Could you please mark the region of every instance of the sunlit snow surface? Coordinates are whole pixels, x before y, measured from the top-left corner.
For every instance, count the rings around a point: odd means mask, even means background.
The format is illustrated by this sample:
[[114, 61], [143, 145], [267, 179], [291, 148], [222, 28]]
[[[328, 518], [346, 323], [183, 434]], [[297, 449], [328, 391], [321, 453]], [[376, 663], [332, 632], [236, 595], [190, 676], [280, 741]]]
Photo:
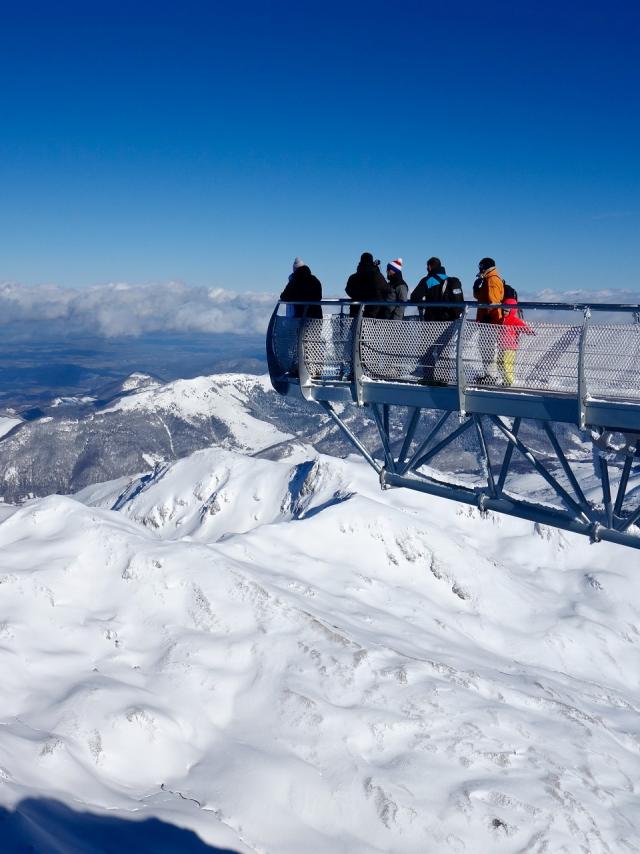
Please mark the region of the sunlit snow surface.
[[21, 423], [21, 419], [5, 416], [0, 416], [0, 438], [5, 435], [9, 432], [15, 427]]
[[337, 852], [640, 852], [640, 692], [640, 570], [638, 553], [491, 515], [403, 490], [380, 492], [375, 476], [362, 462], [321, 457], [302, 447], [288, 461], [274, 462], [220, 450], [203, 451], [144, 477], [90, 488], [75, 499], [52, 496], [15, 509], [0, 506], [0, 795], [6, 808], [29, 798], [52, 798], [82, 811], [143, 818], [152, 816], [195, 831], [209, 844], [238, 851], [289, 854]]

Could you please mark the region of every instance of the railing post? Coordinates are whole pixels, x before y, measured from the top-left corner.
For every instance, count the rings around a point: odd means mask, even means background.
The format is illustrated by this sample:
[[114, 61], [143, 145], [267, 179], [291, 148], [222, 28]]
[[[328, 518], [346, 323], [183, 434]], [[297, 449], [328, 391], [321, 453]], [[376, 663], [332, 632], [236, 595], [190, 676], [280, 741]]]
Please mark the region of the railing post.
[[354, 394], [355, 399], [358, 406], [363, 406], [364, 402], [363, 396], [362, 379], [363, 374], [360, 347], [360, 343], [362, 328], [364, 305], [360, 304], [357, 316], [354, 325], [353, 334], [352, 367]]
[[586, 403], [588, 392], [586, 384], [585, 362], [587, 334], [588, 330], [588, 323], [590, 315], [590, 310], [588, 306], [584, 310], [583, 322], [580, 334], [579, 343], [578, 366], [578, 423], [581, 429], [585, 429], [586, 419]]
[[459, 321], [458, 337], [456, 355], [456, 369], [460, 417], [463, 418], [466, 414], [466, 379], [464, 371], [463, 358], [464, 352], [464, 330], [469, 306], [465, 305], [464, 309]]
[[309, 399], [309, 392], [305, 390], [311, 386], [311, 376], [308, 370], [304, 356], [304, 337], [308, 308], [309, 307], [304, 305], [303, 314], [298, 332], [298, 372], [301, 394], [307, 399]]

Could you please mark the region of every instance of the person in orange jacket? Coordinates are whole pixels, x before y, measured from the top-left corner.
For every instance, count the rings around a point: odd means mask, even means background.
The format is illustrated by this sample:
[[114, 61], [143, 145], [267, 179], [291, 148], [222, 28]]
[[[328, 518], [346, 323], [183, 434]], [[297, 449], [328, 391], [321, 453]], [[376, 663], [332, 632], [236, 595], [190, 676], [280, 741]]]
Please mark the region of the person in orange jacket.
[[534, 330], [523, 320], [518, 316], [517, 307], [517, 301], [512, 298], [504, 300], [505, 309], [509, 307], [505, 312], [501, 327], [498, 333], [498, 362], [504, 385], [509, 386], [513, 385], [515, 378], [515, 363], [520, 334], [535, 334]]
[[[496, 268], [496, 262], [491, 258], [483, 258], [479, 263], [479, 273], [473, 288], [474, 295], [478, 303], [495, 304], [501, 304], [504, 299], [504, 283]], [[502, 309], [498, 308], [488, 309], [478, 307], [476, 321], [496, 324], [501, 324], [503, 315]]]
[[[479, 272], [473, 287], [473, 292], [478, 303], [500, 305], [504, 299], [504, 283], [497, 270], [495, 262], [492, 258], [485, 257], [479, 263]], [[484, 331], [479, 328], [479, 347], [484, 372], [477, 377], [477, 381], [483, 384], [494, 385], [498, 380], [496, 341], [495, 331], [485, 327]], [[498, 325], [502, 324], [503, 314], [502, 308], [477, 308], [476, 322], [484, 324]]]

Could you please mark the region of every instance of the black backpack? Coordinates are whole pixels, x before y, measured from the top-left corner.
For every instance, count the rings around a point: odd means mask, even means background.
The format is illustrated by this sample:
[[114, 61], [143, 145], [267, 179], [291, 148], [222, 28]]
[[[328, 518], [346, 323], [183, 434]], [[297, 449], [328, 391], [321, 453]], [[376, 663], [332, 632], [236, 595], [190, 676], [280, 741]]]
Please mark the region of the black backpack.
[[[447, 303], [462, 303], [464, 298], [461, 281], [458, 277], [448, 276], [443, 279], [436, 273], [435, 278], [440, 281], [441, 285], [437, 301]], [[444, 308], [440, 310], [441, 314], [441, 319], [450, 321], [458, 319], [461, 315], [463, 310], [455, 308]]]
[[503, 300], [512, 299], [518, 300], [518, 295], [516, 289], [509, 285], [503, 278], [504, 295]]

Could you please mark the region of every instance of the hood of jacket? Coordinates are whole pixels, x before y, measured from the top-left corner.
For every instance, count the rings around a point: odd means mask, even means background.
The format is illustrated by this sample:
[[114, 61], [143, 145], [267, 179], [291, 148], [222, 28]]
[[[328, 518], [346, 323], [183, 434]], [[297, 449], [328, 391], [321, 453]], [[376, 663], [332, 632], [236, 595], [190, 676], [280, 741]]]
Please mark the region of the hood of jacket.
[[492, 276], [496, 276], [500, 277], [496, 267], [495, 266], [486, 270], [480, 274], [480, 278], [486, 280], [492, 277]]
[[310, 268], [306, 265], [302, 265], [296, 269], [292, 275], [297, 280], [310, 278], [312, 276]]
[[361, 273], [372, 274], [370, 273], [380, 272], [379, 267], [372, 262], [364, 261], [359, 261], [357, 268], [357, 272]]
[[445, 268], [441, 266], [439, 270], [428, 273], [426, 280], [426, 285], [428, 288], [440, 286], [444, 281], [447, 277], [447, 274]]

